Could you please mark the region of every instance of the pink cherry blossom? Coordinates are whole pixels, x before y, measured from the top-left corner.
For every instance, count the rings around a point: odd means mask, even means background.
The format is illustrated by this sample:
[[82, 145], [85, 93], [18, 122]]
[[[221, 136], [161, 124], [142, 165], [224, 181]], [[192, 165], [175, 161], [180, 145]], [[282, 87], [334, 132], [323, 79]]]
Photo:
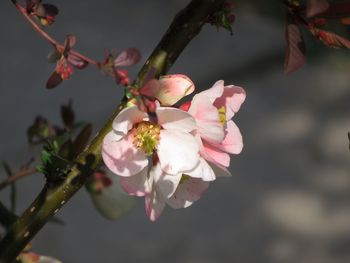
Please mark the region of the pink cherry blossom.
[[199, 147], [196, 139], [190, 132], [196, 128], [194, 118], [189, 114], [176, 108], [162, 107], [158, 107], [155, 112], [158, 118], [158, 123], [151, 123], [147, 114], [141, 111], [136, 107], [129, 107], [120, 112], [113, 122], [113, 130], [107, 134], [103, 141], [102, 152], [103, 159], [107, 167], [116, 174], [122, 177], [121, 184], [124, 190], [133, 195], [142, 196], [149, 192], [148, 181], [148, 175], [149, 157], [156, 156], [159, 160], [159, 165], [164, 172], [171, 175], [175, 175], [189, 171], [196, 167], [199, 162]]
[[244, 90], [240, 87], [231, 85], [227, 86], [224, 86], [224, 82], [221, 80], [215, 83], [211, 88], [195, 95], [189, 107], [188, 107], [188, 103], [181, 108], [188, 108], [188, 111], [195, 119], [197, 124], [197, 136], [200, 146], [200, 153], [203, 158], [223, 170], [226, 174], [230, 174], [226, 168], [229, 167], [230, 162], [230, 158], [229, 154], [239, 154], [243, 147], [243, 143], [242, 136], [239, 129], [231, 119], [237, 113], [245, 99], [246, 95]]
[[149, 99], [154, 99], [159, 102], [155, 107], [156, 119], [150, 119], [147, 113], [134, 106], [122, 110], [115, 119], [113, 123], [113, 130], [105, 136], [102, 148], [102, 156], [106, 165], [111, 171], [120, 176], [121, 187], [130, 195], [145, 197], [145, 206], [147, 215], [151, 221], [157, 220], [167, 205], [173, 208], [186, 208], [198, 200], [207, 189], [210, 182], [216, 179], [216, 175], [229, 175], [230, 154], [237, 154], [241, 152], [243, 145], [241, 133], [235, 123], [231, 120], [238, 111], [245, 98], [245, 93], [242, 88], [234, 86], [225, 86], [223, 81], [216, 82], [213, 87], [196, 95], [190, 103], [184, 103], [179, 109], [171, 107], [160, 107], [173, 105], [186, 95], [194, 91], [194, 84], [189, 78], [183, 75], [162, 76], [159, 80], [150, 80], [141, 90], [142, 95]]

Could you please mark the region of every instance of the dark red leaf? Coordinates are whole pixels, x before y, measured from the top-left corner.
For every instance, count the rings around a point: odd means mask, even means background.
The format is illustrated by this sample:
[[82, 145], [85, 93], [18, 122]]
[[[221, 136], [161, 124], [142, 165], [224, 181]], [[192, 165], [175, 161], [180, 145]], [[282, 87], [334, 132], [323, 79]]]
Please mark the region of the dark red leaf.
[[62, 105], [61, 108], [61, 117], [65, 126], [69, 128], [70, 128], [74, 125], [75, 121], [75, 116], [74, 112], [72, 108], [72, 103], [70, 100], [69, 103], [66, 105]]
[[41, 2], [41, 0], [26, 0], [26, 8], [28, 13], [30, 14], [34, 12], [35, 12], [36, 8], [37, 9]]
[[83, 151], [87, 144], [92, 133], [92, 125], [88, 123], [78, 135], [74, 141], [73, 144], [73, 157], [75, 157]]
[[67, 61], [73, 66], [79, 69], [83, 69], [87, 67], [88, 63], [87, 61], [82, 59], [74, 54], [70, 53], [68, 53]]
[[347, 39], [332, 32], [316, 29], [315, 28], [312, 32], [317, 38], [323, 42], [326, 46], [334, 48], [345, 48], [350, 49], [350, 41]]
[[56, 63], [62, 56], [62, 54], [56, 50], [55, 50], [49, 54], [48, 57], [48, 62], [51, 63]]
[[328, 1], [326, 0], [308, 0], [307, 7], [307, 12], [306, 10], [307, 16], [308, 17], [312, 17], [319, 14], [324, 13], [329, 7], [330, 6]]
[[287, 45], [285, 58], [284, 71], [286, 73], [290, 73], [302, 67], [305, 63], [305, 54], [306, 52], [304, 40], [300, 29], [291, 16], [287, 14], [287, 22], [285, 31], [286, 43]]
[[346, 1], [335, 1], [335, 2], [330, 4], [329, 8], [324, 12], [322, 13], [322, 17], [329, 19], [338, 19], [345, 18], [350, 16], [350, 1], [348, 0]]
[[57, 7], [51, 4], [43, 4], [44, 9], [45, 7], [46, 16], [49, 16], [54, 17], [58, 15], [59, 11]]
[[76, 37], [73, 35], [67, 35], [64, 42], [65, 51], [69, 51], [76, 43]]
[[134, 48], [128, 48], [117, 55], [114, 61], [114, 66], [117, 67], [126, 66], [130, 66], [136, 64], [141, 58], [141, 54], [138, 49]]
[[63, 80], [59, 74], [58, 75], [56, 71], [54, 72], [53, 72], [51, 76], [49, 78], [46, 84], [46, 88], [48, 89], [52, 89], [59, 85]]

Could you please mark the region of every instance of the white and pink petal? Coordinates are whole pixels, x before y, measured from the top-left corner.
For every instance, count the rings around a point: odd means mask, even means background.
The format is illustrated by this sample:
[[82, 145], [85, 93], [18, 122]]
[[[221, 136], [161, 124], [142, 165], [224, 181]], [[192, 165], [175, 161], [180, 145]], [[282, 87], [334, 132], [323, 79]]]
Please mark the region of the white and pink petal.
[[120, 184], [124, 191], [128, 193], [130, 195], [140, 196], [144, 196], [149, 193], [150, 193], [151, 189], [151, 186], [149, 185], [148, 176], [148, 167], [145, 167], [142, 171], [132, 176], [126, 177], [120, 177]]
[[190, 132], [196, 129], [196, 122], [192, 116], [188, 113], [184, 111], [175, 108], [167, 107], [161, 107], [157, 108], [156, 113], [158, 118], [158, 122], [164, 129], [169, 130], [176, 130], [184, 132]]
[[193, 82], [187, 76], [180, 74], [176, 74], [172, 75], [164, 75], [159, 78], [159, 80], [151, 80], [147, 83], [141, 89], [141, 93], [149, 97], [154, 97], [160, 102], [162, 106], [172, 106], [185, 96], [189, 95], [193, 92], [195, 88]]
[[145, 196], [145, 207], [146, 213], [149, 219], [153, 222], [157, 220], [159, 218], [163, 211], [165, 207], [165, 201], [163, 197], [158, 193], [154, 187], [153, 188], [151, 192], [151, 193]]
[[227, 122], [225, 133], [226, 132], [224, 140], [219, 144], [212, 144], [214, 147], [224, 152], [226, 152], [232, 154], [240, 154], [243, 148], [243, 139], [240, 131], [238, 127], [233, 121], [232, 121]]
[[180, 184], [172, 197], [166, 200], [167, 204], [173, 208], [177, 209], [180, 208], [184, 208], [188, 207], [198, 200], [208, 188], [209, 184], [210, 183], [197, 178], [189, 178], [187, 179], [186, 179]]
[[135, 106], [131, 106], [133, 107], [128, 107], [122, 110], [116, 117], [113, 121], [112, 127], [116, 134], [120, 136], [120, 137], [127, 134], [130, 129], [132, 129], [133, 125], [142, 121], [148, 119], [148, 117], [146, 113], [142, 111], [141, 111]]
[[230, 158], [229, 154], [225, 153], [209, 144], [205, 143], [203, 143], [203, 148], [201, 151], [201, 155], [207, 160], [215, 164], [226, 167], [229, 167], [230, 163]]
[[222, 96], [222, 95], [224, 91], [224, 81], [222, 80], [218, 80], [220, 81], [216, 81], [212, 87], [208, 89], [197, 94], [195, 97], [205, 97], [209, 99], [212, 105], [216, 99]]
[[185, 174], [193, 178], [200, 178], [204, 181], [214, 181], [216, 178], [214, 171], [204, 158], [200, 157], [198, 165], [192, 170], [191, 171], [187, 171]]
[[156, 187], [158, 193], [160, 193], [163, 197], [168, 198], [172, 196], [176, 190], [177, 187], [180, 182], [182, 175], [182, 174], [175, 175], [171, 175], [164, 172], [161, 168], [160, 164], [158, 162], [152, 169], [150, 173], [150, 177], [153, 178], [155, 187]]
[[223, 107], [225, 107], [226, 113], [226, 119], [229, 120], [234, 116], [234, 114], [238, 112], [242, 104], [245, 100], [246, 96], [245, 90], [243, 88], [236, 86], [231, 85], [229, 86], [225, 86], [224, 91], [221, 97], [217, 98], [214, 103], [215, 106], [219, 109]]
[[136, 174], [142, 171], [148, 164], [148, 160], [144, 152], [136, 148], [133, 143], [133, 135], [128, 135], [123, 137], [119, 140], [115, 140], [115, 134], [113, 130], [105, 136], [102, 147], [102, 157], [106, 166], [113, 172], [118, 175], [123, 176], [131, 176]]
[[176, 175], [185, 171], [189, 171], [196, 167], [199, 161], [199, 146], [194, 136], [190, 134], [174, 130], [161, 130], [160, 135], [160, 139], [157, 151], [161, 168], [166, 174]]
[[212, 105], [209, 99], [204, 97], [193, 100], [188, 112], [195, 118], [197, 124], [197, 128], [201, 138], [209, 142], [220, 143], [224, 138], [224, 127], [220, 121], [219, 113], [216, 107]]

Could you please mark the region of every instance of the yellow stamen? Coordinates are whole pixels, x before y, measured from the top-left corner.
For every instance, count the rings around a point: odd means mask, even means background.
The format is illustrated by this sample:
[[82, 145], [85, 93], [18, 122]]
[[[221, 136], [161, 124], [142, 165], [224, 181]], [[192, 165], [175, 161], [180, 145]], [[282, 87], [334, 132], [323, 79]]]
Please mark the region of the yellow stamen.
[[133, 131], [134, 135], [134, 142], [133, 142], [136, 147], [143, 150], [146, 154], [147, 155], [151, 155], [156, 149], [159, 142], [159, 138], [161, 127], [160, 125], [152, 123], [147, 121], [143, 121], [143, 122], [138, 123], [135, 127]]
[[218, 109], [220, 122], [221, 122], [223, 126], [225, 126], [227, 121], [226, 118], [226, 110], [224, 106], [222, 106], [222, 107]]

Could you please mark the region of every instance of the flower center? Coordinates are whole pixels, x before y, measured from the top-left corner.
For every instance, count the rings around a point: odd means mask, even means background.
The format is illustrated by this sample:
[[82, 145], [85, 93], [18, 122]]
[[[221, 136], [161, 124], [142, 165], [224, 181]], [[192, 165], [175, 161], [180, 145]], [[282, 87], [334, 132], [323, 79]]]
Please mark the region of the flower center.
[[159, 142], [159, 138], [161, 127], [159, 124], [155, 124], [147, 121], [143, 121], [143, 122], [138, 123], [135, 127], [133, 131], [134, 135], [134, 142], [133, 142], [136, 147], [143, 150], [144, 151], [146, 155], [151, 155], [156, 149]]
[[222, 106], [222, 107], [218, 109], [219, 115], [219, 119], [222, 125], [225, 126], [227, 121], [226, 118], [226, 110], [224, 106]]

